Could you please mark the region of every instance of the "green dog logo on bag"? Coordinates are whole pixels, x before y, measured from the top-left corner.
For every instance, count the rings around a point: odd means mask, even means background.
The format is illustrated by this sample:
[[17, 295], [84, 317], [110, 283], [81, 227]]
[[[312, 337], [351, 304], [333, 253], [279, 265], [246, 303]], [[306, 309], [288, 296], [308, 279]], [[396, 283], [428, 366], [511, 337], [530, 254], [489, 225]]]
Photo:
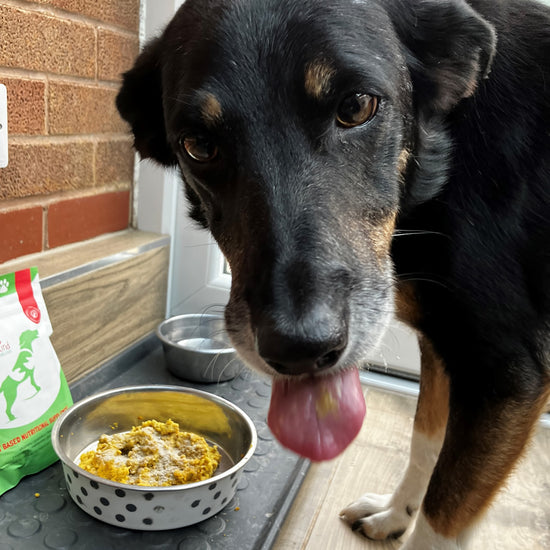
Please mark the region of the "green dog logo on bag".
[[[21, 334], [19, 343], [20, 351], [12, 370], [4, 379], [0, 386], [0, 394], [3, 394], [6, 403], [6, 407], [5, 411], [8, 418], [11, 421], [16, 419], [12, 410], [15, 403], [18, 397], [18, 389], [28, 381], [35, 391], [35, 395], [42, 389], [37, 385], [34, 374], [35, 366], [32, 357], [32, 343], [38, 336], [38, 330], [26, 330]], [[30, 396], [25, 399], [29, 399], [34, 396]]]
[[20, 332], [12, 332], [1, 339], [9, 345], [11, 353], [0, 356], [0, 427], [11, 429], [27, 425], [43, 415], [52, 405], [58, 395], [61, 383], [59, 362], [53, 351], [49, 338], [41, 337], [41, 327], [35, 328], [28, 328]]

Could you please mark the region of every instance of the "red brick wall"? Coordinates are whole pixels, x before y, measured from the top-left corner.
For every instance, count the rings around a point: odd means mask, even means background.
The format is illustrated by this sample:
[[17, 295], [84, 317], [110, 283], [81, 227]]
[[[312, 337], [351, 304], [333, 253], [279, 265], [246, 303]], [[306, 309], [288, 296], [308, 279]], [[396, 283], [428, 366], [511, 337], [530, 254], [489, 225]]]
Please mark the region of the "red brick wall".
[[134, 158], [127, 127], [117, 114], [114, 103], [122, 72], [130, 67], [138, 51], [139, 0], [0, 0], [0, 83], [6, 84], [8, 98], [9, 166], [0, 170], [0, 263], [6, 260], [126, 228], [130, 224]]

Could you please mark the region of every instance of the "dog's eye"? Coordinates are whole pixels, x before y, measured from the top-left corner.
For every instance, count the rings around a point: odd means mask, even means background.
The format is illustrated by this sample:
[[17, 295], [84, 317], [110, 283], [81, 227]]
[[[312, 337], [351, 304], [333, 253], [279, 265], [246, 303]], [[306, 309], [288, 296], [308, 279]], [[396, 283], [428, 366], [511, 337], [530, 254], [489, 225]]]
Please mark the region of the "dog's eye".
[[376, 113], [378, 106], [378, 98], [369, 94], [355, 93], [344, 98], [337, 108], [337, 120], [339, 124], [345, 127], [354, 127], [365, 123], [372, 119]]
[[199, 136], [192, 137], [184, 137], [180, 139], [180, 143], [191, 158], [199, 162], [208, 162], [214, 159], [218, 152], [218, 147], [206, 138]]

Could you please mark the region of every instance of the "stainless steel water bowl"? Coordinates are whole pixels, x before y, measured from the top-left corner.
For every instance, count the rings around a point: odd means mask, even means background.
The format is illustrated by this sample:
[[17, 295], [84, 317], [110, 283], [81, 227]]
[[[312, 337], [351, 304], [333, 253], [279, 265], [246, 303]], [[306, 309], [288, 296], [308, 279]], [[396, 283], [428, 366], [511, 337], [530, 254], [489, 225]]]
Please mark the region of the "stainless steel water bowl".
[[[226, 400], [209, 393], [189, 388], [159, 385], [122, 387], [96, 394], [75, 404], [59, 417], [52, 430], [52, 444], [62, 464], [66, 486], [71, 497], [82, 510], [99, 520], [120, 527], [142, 530], [162, 530], [179, 528], [197, 523], [212, 516], [231, 503], [245, 465], [253, 455], [257, 444], [256, 430], [250, 418], [238, 407]], [[88, 472], [78, 466], [80, 454], [96, 442], [102, 434], [111, 434], [128, 431], [143, 421], [151, 419], [165, 422], [170, 419], [178, 423], [181, 430], [196, 433], [217, 446], [222, 458], [214, 476], [206, 480], [189, 484], [158, 487], [130, 485], [104, 479]]]
[[225, 327], [225, 323], [222, 316], [210, 314], [187, 314], [170, 318], [162, 322], [157, 329], [157, 335], [162, 343], [165, 354], [167, 368], [177, 377], [191, 381], [204, 383], [225, 381], [233, 378], [242, 370], [243, 366], [229, 340]]

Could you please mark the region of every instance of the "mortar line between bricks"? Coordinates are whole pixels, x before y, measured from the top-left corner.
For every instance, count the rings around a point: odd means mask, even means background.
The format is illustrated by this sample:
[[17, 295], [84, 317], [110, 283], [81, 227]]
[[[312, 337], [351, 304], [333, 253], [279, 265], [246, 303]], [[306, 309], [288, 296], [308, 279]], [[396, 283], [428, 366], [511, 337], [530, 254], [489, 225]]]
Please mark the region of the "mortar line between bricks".
[[118, 91], [121, 85], [121, 81], [103, 80], [95, 78], [77, 76], [75, 75], [67, 75], [45, 71], [36, 71], [31, 69], [8, 67], [0, 66], [0, 81], [4, 78], [43, 81], [49, 79], [56, 84], [71, 84], [77, 86], [85, 86], [102, 89]]
[[61, 145], [74, 143], [91, 144], [106, 142], [126, 142], [131, 143], [131, 138], [130, 134], [120, 133], [95, 133], [93, 134], [76, 134], [54, 135], [37, 135], [29, 136], [21, 134], [15, 135], [10, 135], [9, 139], [11, 145]]
[[94, 64], [95, 70], [94, 79], [96, 83], [99, 82], [99, 71], [100, 73], [99, 64], [99, 32], [97, 28], [95, 28], [94, 31], [94, 38], [95, 42], [94, 47]]
[[82, 14], [63, 10], [52, 6], [39, 5], [31, 0], [2, 0], [2, 5], [16, 8], [56, 18], [87, 25], [123, 35], [127, 37], [138, 38], [139, 34], [139, 29], [130, 30], [125, 27], [118, 26], [112, 23], [106, 22], [100, 19], [96, 19]]
[[44, 117], [44, 121], [45, 125], [46, 135], [50, 135], [50, 81], [48, 76], [45, 80], [44, 93], [44, 110], [45, 108]]
[[92, 184], [95, 189], [97, 186], [97, 175], [98, 167], [97, 169], [98, 159], [98, 143], [94, 142], [93, 146], [92, 155]]
[[60, 191], [55, 192], [48, 195], [31, 195], [27, 197], [21, 197], [6, 199], [0, 199], [1, 206], [0, 209], [1, 214], [24, 210], [38, 206], [46, 208], [52, 204], [67, 200], [86, 198], [101, 195], [116, 193], [131, 192], [131, 187], [128, 187], [129, 183], [121, 183], [117, 184], [109, 184], [96, 187], [86, 187], [79, 189]]
[[42, 217], [43, 215], [42, 224], [42, 232], [43, 230], [42, 239], [42, 251], [48, 250], [48, 209], [47, 205], [42, 204]]

